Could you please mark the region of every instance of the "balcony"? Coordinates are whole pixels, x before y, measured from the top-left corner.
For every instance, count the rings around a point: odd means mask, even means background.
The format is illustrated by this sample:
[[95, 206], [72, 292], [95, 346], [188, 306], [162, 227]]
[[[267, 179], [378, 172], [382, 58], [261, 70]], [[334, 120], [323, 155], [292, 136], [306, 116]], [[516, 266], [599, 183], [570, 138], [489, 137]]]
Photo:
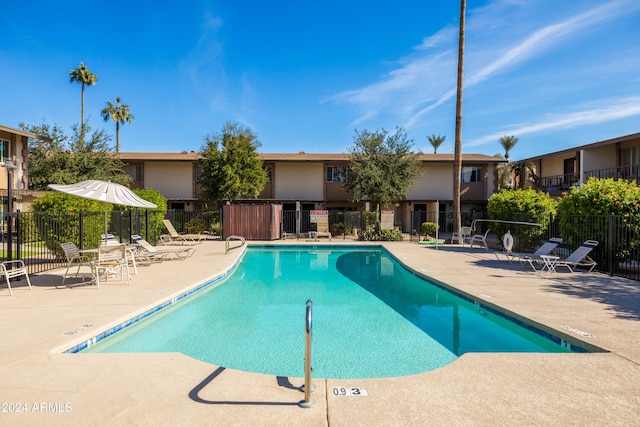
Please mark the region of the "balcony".
[[601, 169], [589, 171], [584, 172], [584, 181], [586, 182], [590, 177], [601, 178], [609, 178], [618, 179], [633, 180], [637, 181], [640, 176], [640, 165], [631, 165], [629, 166], [625, 166]]
[[536, 178], [536, 188], [540, 190], [545, 191], [553, 195], [559, 194], [570, 189], [573, 185], [579, 182], [579, 174], [573, 173], [566, 174]]
[[[561, 195], [562, 192], [567, 191], [574, 185], [579, 183], [579, 174], [575, 173], [556, 175], [537, 178], [535, 180], [536, 183], [535, 188], [539, 190], [548, 192], [552, 195]], [[587, 182], [589, 178], [593, 177], [601, 179], [608, 178], [640, 181], [640, 165], [627, 166], [608, 168], [586, 171], [583, 174], [583, 182]]]

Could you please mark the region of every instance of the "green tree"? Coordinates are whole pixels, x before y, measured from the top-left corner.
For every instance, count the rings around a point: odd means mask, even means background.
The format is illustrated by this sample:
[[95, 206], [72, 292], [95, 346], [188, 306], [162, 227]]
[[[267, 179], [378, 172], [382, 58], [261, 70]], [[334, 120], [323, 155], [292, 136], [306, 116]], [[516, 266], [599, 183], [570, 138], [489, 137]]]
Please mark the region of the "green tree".
[[454, 145], [453, 203], [454, 216], [453, 229], [457, 231], [461, 226], [461, 182], [462, 160], [462, 110], [463, 88], [464, 60], [465, 21], [466, 7], [466, 0], [461, 0], [460, 5], [459, 39], [458, 48], [457, 87], [456, 94], [455, 140]]
[[208, 134], [205, 138], [205, 143], [200, 152], [203, 172], [200, 181], [204, 188], [204, 196], [214, 201], [219, 202], [227, 200], [233, 202], [239, 197], [257, 197], [266, 185], [267, 176], [256, 149], [261, 145], [256, 136], [249, 128], [245, 128], [235, 123], [226, 122], [220, 133]]
[[[56, 124], [52, 127], [45, 123], [38, 125], [28, 126], [21, 123], [19, 128], [44, 136], [44, 141], [30, 139], [28, 143], [29, 151], [29, 188], [33, 190], [48, 190], [48, 184], [71, 184], [89, 179], [110, 180], [119, 184], [128, 185], [131, 181], [131, 177], [124, 172], [124, 163], [111, 152], [109, 145], [110, 138], [104, 130], [92, 132], [90, 127], [72, 126], [73, 134], [68, 138]], [[89, 134], [85, 142], [85, 134]]]
[[417, 179], [421, 174], [421, 163], [418, 155], [412, 152], [412, 140], [408, 139], [406, 132], [400, 127], [392, 135], [383, 129], [375, 132], [364, 131], [360, 132], [356, 131], [355, 144], [349, 149], [351, 154], [347, 177], [344, 188], [350, 192], [354, 201], [359, 201], [366, 197], [384, 208], [406, 197], [406, 193], [415, 183]]
[[80, 83], [82, 88], [81, 93], [81, 126], [85, 125], [84, 116], [85, 94], [85, 86], [92, 86], [96, 84], [99, 78], [94, 74], [81, 62], [79, 66], [75, 69], [70, 70], [68, 74], [70, 77], [70, 83]]
[[131, 124], [135, 117], [131, 114], [129, 106], [121, 103], [121, 98], [116, 96], [116, 103], [114, 104], [107, 100], [106, 107], [101, 112], [101, 116], [105, 122], [112, 120], [116, 123], [116, 153], [119, 153], [120, 144], [119, 143], [119, 128], [120, 124]]
[[513, 149], [520, 139], [512, 135], [510, 136], [503, 136], [499, 138], [499, 142], [505, 151], [504, 157], [507, 161], [509, 158], [509, 153], [511, 149]]
[[434, 134], [430, 136], [429, 135], [428, 140], [433, 147], [434, 149], [434, 154], [436, 154], [439, 147], [445, 140], [447, 138], [444, 136], [438, 135], [438, 137]]

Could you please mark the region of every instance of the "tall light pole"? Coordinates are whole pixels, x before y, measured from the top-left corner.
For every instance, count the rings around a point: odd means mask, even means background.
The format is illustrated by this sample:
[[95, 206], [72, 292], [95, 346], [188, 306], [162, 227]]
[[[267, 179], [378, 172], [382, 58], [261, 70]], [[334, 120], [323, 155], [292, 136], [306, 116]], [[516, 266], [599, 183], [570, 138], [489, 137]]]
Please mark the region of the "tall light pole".
[[10, 160], [5, 160], [4, 166], [7, 170], [7, 232], [8, 238], [7, 251], [6, 253], [7, 257], [7, 261], [11, 261], [13, 257], [12, 251], [13, 239], [13, 232], [12, 228], [13, 216], [13, 205], [12, 201], [13, 195], [13, 171], [18, 167]]

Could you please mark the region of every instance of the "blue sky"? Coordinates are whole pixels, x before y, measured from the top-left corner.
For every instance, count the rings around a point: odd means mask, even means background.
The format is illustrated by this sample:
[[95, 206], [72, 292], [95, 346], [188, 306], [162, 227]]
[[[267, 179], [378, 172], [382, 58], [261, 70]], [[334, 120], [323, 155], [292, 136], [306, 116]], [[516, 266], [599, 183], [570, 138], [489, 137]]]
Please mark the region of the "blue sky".
[[[447, 136], [438, 153], [453, 153], [459, 5], [457, 1], [333, 1], [314, 2], [270, 1], [113, 1], [105, 3], [37, 0], [25, 2], [4, 2], [0, 9], [4, 29], [0, 38], [0, 124], [17, 128], [18, 122], [59, 124], [69, 133], [72, 125], [80, 123], [81, 87], [69, 82], [68, 72], [83, 62], [100, 78], [96, 86], [86, 88], [85, 117], [93, 128], [105, 128], [115, 138], [115, 123], [102, 121], [100, 110], [119, 95], [136, 119], [120, 131], [121, 151], [199, 151], [206, 134], [220, 131], [225, 122], [232, 121], [251, 128], [261, 142], [260, 152], [346, 153], [353, 144], [355, 131], [406, 128], [416, 151], [433, 152], [426, 138], [433, 134]], [[640, 131], [640, 3], [636, 0], [468, 0], [463, 118], [463, 153], [502, 154], [498, 137], [515, 134], [520, 140], [509, 158], [524, 158]]]

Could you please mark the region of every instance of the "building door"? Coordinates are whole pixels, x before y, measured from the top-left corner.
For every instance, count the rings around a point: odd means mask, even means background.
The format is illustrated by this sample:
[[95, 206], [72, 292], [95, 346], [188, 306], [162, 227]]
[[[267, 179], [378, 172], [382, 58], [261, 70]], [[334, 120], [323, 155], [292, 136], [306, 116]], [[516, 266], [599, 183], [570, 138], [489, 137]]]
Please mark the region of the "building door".
[[570, 187], [576, 181], [575, 177], [576, 167], [575, 168], [576, 161], [575, 156], [574, 158], [566, 159], [564, 161], [564, 176], [563, 183], [565, 188]]

